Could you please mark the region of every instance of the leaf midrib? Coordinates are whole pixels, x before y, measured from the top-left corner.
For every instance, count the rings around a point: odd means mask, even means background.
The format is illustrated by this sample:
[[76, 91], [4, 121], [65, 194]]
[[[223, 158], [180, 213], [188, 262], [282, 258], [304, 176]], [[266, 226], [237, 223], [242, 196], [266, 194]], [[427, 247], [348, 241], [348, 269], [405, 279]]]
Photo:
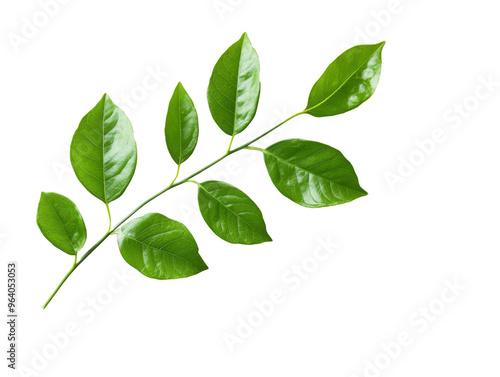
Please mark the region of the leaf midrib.
[[182, 118], [180, 102], [180, 95], [181, 89], [179, 88], [177, 95], [177, 100], [179, 127], [179, 159], [178, 164], [179, 166], [182, 162], [182, 131], [183, 130], [182, 123]]
[[102, 167], [103, 183], [103, 187], [104, 201], [106, 205], [108, 205], [107, 192], [106, 186], [105, 167], [105, 154], [104, 150], [105, 142], [105, 128], [104, 126], [105, 120], [106, 104], [107, 100], [105, 96], [103, 105], [102, 124]]
[[151, 248], [158, 251], [163, 252], [170, 255], [175, 258], [181, 259], [190, 264], [193, 266], [195, 266], [192, 262], [186, 259], [167, 251], [167, 250], [160, 249], [151, 245], [149, 245], [137, 239], [127, 235], [122, 232], [119, 232], [118, 234], [123, 236], [126, 238], [136, 242], [140, 244]]
[[77, 253], [75, 246], [72, 241], [58, 213], [50, 199], [47, 196], [46, 199], [48, 201], [61, 225], [64, 230], [64, 234], [65, 234], [72, 247], [74, 252]]

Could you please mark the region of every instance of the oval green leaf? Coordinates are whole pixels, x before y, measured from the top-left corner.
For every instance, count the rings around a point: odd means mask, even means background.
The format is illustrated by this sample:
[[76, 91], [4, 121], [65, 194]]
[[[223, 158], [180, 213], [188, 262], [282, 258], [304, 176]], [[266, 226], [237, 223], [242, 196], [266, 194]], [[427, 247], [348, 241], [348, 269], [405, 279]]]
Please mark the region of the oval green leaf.
[[198, 246], [191, 233], [183, 224], [158, 213], [150, 213], [133, 220], [121, 228], [118, 234], [118, 246], [125, 261], [144, 275], [148, 277], [161, 280], [182, 278], [194, 275], [209, 268], [198, 254]]
[[199, 129], [197, 112], [193, 102], [180, 81], [175, 89], [169, 104], [165, 126], [165, 133], [166, 143], [170, 154], [175, 163], [179, 165], [190, 157], [196, 146], [198, 139]]
[[42, 192], [39, 201], [36, 220], [39, 228], [46, 239], [59, 249], [70, 255], [76, 255], [79, 250], [84, 246], [87, 237], [87, 233], [84, 221], [75, 203], [65, 196], [55, 193], [50, 193]]
[[109, 203], [121, 196], [130, 182], [134, 174], [137, 160], [137, 150], [132, 127], [130, 122], [122, 110], [113, 103], [109, 96], [105, 94], [95, 107], [83, 117], [73, 137], [70, 150], [70, 160], [77, 177], [84, 187], [93, 195], [105, 203]]
[[371, 97], [375, 90], [378, 84], [381, 71], [381, 53], [385, 42], [372, 45], [360, 45], [350, 48], [333, 61], [314, 85], [310, 93], [307, 108], [303, 112], [318, 117], [331, 116], [347, 112], [357, 107]]
[[360, 186], [355, 172], [349, 161], [343, 156], [341, 152], [327, 145], [317, 142], [299, 139], [289, 139], [277, 143], [263, 150], [265, 162], [270, 178], [277, 189], [287, 198], [305, 207], [317, 208], [342, 204], [368, 194]]
[[215, 65], [209, 84], [207, 95], [209, 107], [213, 118], [222, 131], [231, 136], [235, 135], [243, 131], [250, 123], [254, 117], [257, 109], [260, 93], [260, 65], [258, 55], [252, 46], [246, 32], [240, 39], [226, 50]]
[[215, 234], [225, 241], [236, 244], [258, 244], [264, 242], [272, 241], [271, 237], [267, 234], [266, 226], [261, 212], [257, 205], [243, 192], [237, 188], [229, 184], [218, 181], [208, 181], [199, 184], [198, 201], [201, 213], [206, 223]]

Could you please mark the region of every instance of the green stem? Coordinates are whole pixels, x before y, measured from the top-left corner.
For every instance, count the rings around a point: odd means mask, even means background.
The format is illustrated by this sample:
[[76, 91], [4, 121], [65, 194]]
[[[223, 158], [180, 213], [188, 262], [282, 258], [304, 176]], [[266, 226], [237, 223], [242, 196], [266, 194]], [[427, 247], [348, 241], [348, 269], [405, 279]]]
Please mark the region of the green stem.
[[109, 205], [110, 204], [106, 202], [106, 204], [105, 202], [107, 210], [109, 220], [109, 224], [108, 231], [107, 230], [108, 234], [110, 230], [112, 225], [111, 216]]
[[[295, 117], [304, 113], [306, 111], [302, 111], [289, 117], [274, 127], [250, 141], [232, 150], [230, 150], [234, 136], [231, 140], [229, 148], [225, 155], [224, 155], [182, 180], [175, 183], [179, 173], [180, 167], [180, 163], [178, 166], [177, 173], [174, 179], [169, 186], [147, 199], [139, 205], [116, 225], [112, 230], [110, 225], [110, 228], [102, 237], [102, 238], [88, 250], [77, 263], [75, 255], [75, 263], [72, 269], [67, 274], [47, 301], [43, 307], [45, 309], [55, 295], [67, 279], [78, 266], [98, 247], [126, 221], [147, 204], [171, 189], [187, 182], [198, 183], [190, 179], [194, 177], [208, 169], [227, 157], [239, 151], [248, 147], [252, 144], [264, 137]], [[255, 149], [255, 147], [250, 147], [250, 149]]]
[[230, 153], [232, 144], [234, 139], [235, 135], [233, 134], [230, 141], [228, 149], [226, 153], [227, 156]]
[[175, 176], [173, 180], [169, 186], [169, 187], [172, 186], [178, 177], [179, 175], [181, 163], [179, 162], [177, 166], [177, 171]]
[[76, 268], [77, 264], [77, 254], [75, 254], [75, 259], [72, 267], [68, 272], [49, 298], [45, 303], [42, 308], [45, 309], [52, 299], [56, 294], [64, 283], [74, 270]]
[[296, 117], [306, 112], [306, 110], [305, 110], [291, 116], [283, 121], [277, 125], [259, 136], [247, 143], [239, 147], [230, 152], [233, 153], [245, 148], [259, 140], [275, 130], [284, 124]]
[[259, 151], [264, 153], [265, 151], [264, 149], [256, 147], [252, 147], [248, 146], [248, 147], [243, 148], [249, 150], [254, 150]]

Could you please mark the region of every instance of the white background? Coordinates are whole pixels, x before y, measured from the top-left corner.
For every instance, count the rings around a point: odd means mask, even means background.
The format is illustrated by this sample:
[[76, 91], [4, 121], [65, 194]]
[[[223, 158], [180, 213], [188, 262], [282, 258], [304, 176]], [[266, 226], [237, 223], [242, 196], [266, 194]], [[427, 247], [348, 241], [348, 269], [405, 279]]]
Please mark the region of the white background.
[[[462, 1], [401, 0], [351, 1], [151, 1], [67, 1], [44, 17], [40, 0], [2, 2], [0, 16], [1, 34], [1, 119], [0, 155], [2, 178], [0, 201], [1, 282], [5, 282], [7, 260], [17, 261], [19, 272], [19, 363], [30, 371], [19, 375], [60, 376], [117, 375], [236, 376], [491, 376], [499, 374], [500, 331], [499, 276], [499, 169], [500, 28], [497, 4], [490, 0]], [[134, 102], [126, 110], [134, 127], [139, 153], [136, 174], [125, 194], [110, 206], [115, 221], [172, 180], [175, 169], [164, 143], [163, 128], [168, 101], [177, 82], [181, 80], [196, 104], [200, 118], [200, 138], [197, 149], [181, 171], [182, 177], [223, 154], [230, 139], [212, 121], [206, 101], [206, 89], [211, 71], [220, 54], [246, 30], [260, 57], [262, 89], [259, 109], [251, 126], [234, 140], [237, 146], [305, 107], [310, 88], [330, 62], [350, 45], [386, 41], [380, 85], [371, 99], [356, 110], [337, 117], [317, 119], [306, 115], [295, 119], [259, 147], [284, 138], [300, 137], [327, 143], [341, 150], [352, 163], [368, 196], [342, 206], [314, 210], [302, 208], [280, 195], [271, 183], [258, 152], [236, 154], [200, 177], [228, 181], [242, 189], [260, 206], [274, 242], [250, 247], [229, 245], [212, 234], [196, 209], [194, 185], [183, 185], [148, 205], [140, 214], [157, 211], [186, 224], [196, 238], [209, 270], [188, 279], [161, 281], [147, 279], [125, 263], [111, 238], [78, 268], [45, 311], [40, 307], [72, 264], [72, 258], [52, 247], [41, 235], [34, 220], [40, 191], [54, 191], [69, 196], [79, 207], [87, 223], [89, 247], [107, 230], [106, 208], [80, 185], [68, 164], [68, 146], [80, 119], [106, 92], [122, 106], [126, 95]], [[283, 293], [284, 299], [240, 344], [230, 347], [224, 337], [236, 335], [242, 321], [260, 319], [255, 302], [267, 301], [275, 289]], [[312, 257], [322, 242], [339, 243], [331, 256], [314, 267], [299, 288], [283, 279], [294, 266], [313, 265]], [[393, 348], [391, 360], [382, 346], [395, 341], [403, 331], [412, 343]], [[423, 156], [416, 143], [441, 134]], [[459, 296], [446, 291], [446, 285], [460, 284]], [[430, 307], [432, 321], [424, 320], [420, 311]], [[35, 19], [37, 30], [26, 30], [25, 24]], [[4, 335], [0, 339], [2, 354], [8, 345]], [[9, 373], [2, 355], [1, 375]], [[128, 280], [121, 284], [114, 276], [124, 274]], [[88, 305], [91, 299], [97, 300], [97, 310]], [[402, 167], [410, 158], [414, 167]], [[69, 325], [71, 336], [61, 335]], [[11, 40], [25, 38], [19, 46]], [[440, 299], [444, 289], [448, 304]], [[109, 294], [110, 283], [118, 292]], [[388, 176], [399, 181], [389, 185]], [[149, 89], [140, 88], [146, 79]]]

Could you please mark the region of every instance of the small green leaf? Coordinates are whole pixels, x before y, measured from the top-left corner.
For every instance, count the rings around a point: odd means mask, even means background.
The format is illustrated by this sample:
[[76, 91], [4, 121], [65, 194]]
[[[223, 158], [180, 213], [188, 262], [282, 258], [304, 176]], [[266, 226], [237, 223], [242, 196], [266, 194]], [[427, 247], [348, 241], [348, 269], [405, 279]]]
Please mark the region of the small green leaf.
[[250, 123], [254, 117], [257, 109], [260, 93], [260, 65], [258, 55], [252, 46], [246, 32], [240, 39], [226, 50], [215, 65], [209, 84], [207, 96], [210, 110], [213, 118], [222, 131], [231, 136], [235, 135], [243, 131]]
[[337, 150], [327, 145], [317, 142], [299, 139], [289, 139], [277, 143], [263, 150], [265, 163], [270, 177], [273, 183], [282, 194], [291, 200], [305, 207], [317, 208], [342, 204], [368, 194], [360, 186], [354, 170], [349, 161]]
[[375, 90], [379, 81], [381, 70], [381, 53], [385, 42], [373, 45], [360, 45], [350, 48], [333, 61], [314, 85], [310, 93], [307, 108], [304, 112], [317, 117], [331, 116], [347, 112], [357, 107], [371, 97]]
[[143, 274], [148, 277], [162, 280], [182, 278], [194, 275], [209, 268], [198, 254], [198, 246], [191, 233], [183, 224], [158, 213], [150, 213], [133, 220], [123, 226], [118, 234], [118, 245], [121, 253], [126, 262]]
[[137, 160], [137, 152], [136, 145], [131, 124], [124, 112], [112, 102], [109, 96], [105, 94], [95, 107], [83, 117], [73, 137], [70, 150], [70, 160], [77, 177], [84, 187], [93, 195], [107, 204], [120, 197], [128, 186], [134, 174]]
[[199, 131], [197, 111], [192, 100], [180, 82], [175, 89], [169, 104], [165, 126], [165, 133], [166, 143], [170, 154], [175, 163], [179, 165], [190, 157], [196, 147]]
[[227, 242], [238, 244], [258, 244], [263, 242], [272, 241], [271, 237], [267, 233], [266, 226], [261, 212], [257, 205], [244, 193], [237, 188], [229, 184], [218, 181], [208, 181], [199, 184], [198, 199], [200, 210], [205, 221], [215, 234]]
[[48, 193], [42, 192], [38, 206], [37, 215], [37, 224], [40, 230], [47, 240], [51, 242], [54, 246], [70, 255], [76, 255], [79, 250], [83, 247], [86, 241], [87, 234], [84, 221], [75, 203], [65, 196], [55, 193]]

